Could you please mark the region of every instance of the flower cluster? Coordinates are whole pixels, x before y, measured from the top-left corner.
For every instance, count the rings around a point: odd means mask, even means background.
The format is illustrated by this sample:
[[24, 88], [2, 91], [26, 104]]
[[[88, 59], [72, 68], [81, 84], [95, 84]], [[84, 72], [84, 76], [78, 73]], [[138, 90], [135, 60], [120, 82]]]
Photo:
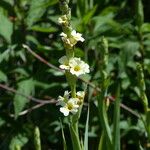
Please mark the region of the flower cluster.
[[58, 23], [61, 25], [68, 26], [69, 22], [68, 23], [68, 19], [66, 15], [62, 15], [62, 16], [58, 18]]
[[[60, 105], [60, 112], [61, 112], [65, 115], [63, 116], [67, 116], [70, 114], [68, 113], [74, 114], [77, 112], [78, 112], [80, 105], [83, 104], [84, 97], [85, 93], [83, 91], [75, 92], [76, 90], [76, 77], [74, 76], [79, 76], [90, 72], [89, 65], [83, 61], [82, 62], [81, 58], [74, 57], [74, 47], [80, 40], [80, 42], [84, 42], [85, 39], [82, 36], [82, 34], [77, 32], [73, 29], [72, 28], [70, 24], [71, 14], [70, 9], [68, 6], [68, 1], [62, 2], [64, 3], [60, 3], [60, 8], [62, 12], [62, 16], [58, 18], [58, 22], [62, 27], [63, 31], [60, 35], [65, 47], [66, 51], [66, 56], [62, 56], [59, 60], [60, 66], [59, 65], [60, 68], [65, 70], [65, 71], [69, 72], [69, 76], [66, 75], [67, 81], [72, 84], [71, 87], [72, 92], [65, 91], [63, 96], [59, 96], [58, 99], [57, 104], [55, 105]], [[73, 95], [73, 97], [69, 96], [72, 95]]]
[[63, 32], [60, 34], [61, 37], [64, 43], [65, 44], [70, 46], [71, 47], [72, 47], [79, 41], [83, 42], [85, 40], [82, 36], [82, 34], [78, 33], [74, 30], [72, 30], [70, 35], [69, 36]]
[[66, 91], [65, 91], [63, 96], [59, 96], [58, 99], [58, 101], [56, 105], [60, 105], [61, 106], [60, 108], [60, 112], [61, 112], [65, 115], [63, 116], [68, 116], [70, 112], [71, 113], [74, 114], [78, 112], [79, 107], [83, 102], [83, 101], [85, 94], [83, 91], [78, 91], [76, 94], [76, 98], [74, 98], [70, 97], [70, 92]]
[[83, 74], [89, 73], [90, 72], [89, 67], [90, 66], [79, 58], [75, 57], [74, 57], [70, 59], [67, 58], [67, 56], [64, 56], [59, 59], [59, 63], [62, 65], [58, 66], [62, 69], [70, 71], [70, 73], [74, 75], [79, 76]]

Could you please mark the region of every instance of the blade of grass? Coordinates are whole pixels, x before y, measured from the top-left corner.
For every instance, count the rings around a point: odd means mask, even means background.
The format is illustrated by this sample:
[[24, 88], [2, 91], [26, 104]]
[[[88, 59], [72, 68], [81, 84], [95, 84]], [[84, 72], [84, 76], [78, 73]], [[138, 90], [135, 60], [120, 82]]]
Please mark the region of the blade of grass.
[[117, 88], [116, 99], [114, 107], [114, 113], [113, 128], [114, 126], [113, 131], [113, 150], [120, 150], [120, 130], [119, 126], [120, 116], [120, 106], [119, 108], [120, 104], [120, 86], [119, 84]]
[[63, 150], [67, 150], [67, 146], [65, 137], [63, 127], [61, 119], [60, 120], [61, 129], [62, 133], [63, 143]]
[[76, 124], [74, 125], [75, 124], [70, 124], [69, 128], [70, 130], [71, 138], [72, 140], [73, 150], [81, 150], [81, 145], [79, 139], [79, 138], [76, 131], [75, 132], [75, 127], [73, 127], [77, 125]]
[[105, 143], [104, 136], [104, 131], [102, 131], [101, 137], [99, 143], [98, 150], [104, 150], [104, 141]]
[[89, 121], [89, 106], [88, 109], [87, 116], [85, 129], [84, 140], [84, 150], [88, 150], [88, 135]]
[[105, 101], [104, 99], [105, 99], [104, 93], [106, 92], [102, 90], [103, 92], [100, 94], [98, 102], [99, 112], [101, 124], [104, 132], [104, 136], [106, 136], [106, 141], [108, 149], [112, 150], [110, 149], [112, 149], [112, 138], [111, 131], [109, 126], [107, 113]]

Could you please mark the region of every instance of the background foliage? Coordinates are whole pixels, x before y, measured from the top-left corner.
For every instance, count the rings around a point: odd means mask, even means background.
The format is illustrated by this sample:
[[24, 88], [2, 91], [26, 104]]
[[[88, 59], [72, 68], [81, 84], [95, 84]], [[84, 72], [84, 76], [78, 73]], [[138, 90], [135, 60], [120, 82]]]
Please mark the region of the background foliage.
[[[109, 40], [109, 64], [107, 69], [111, 79], [111, 84], [109, 90], [110, 94], [115, 98], [116, 85], [118, 77], [121, 79], [121, 102], [139, 113], [143, 114], [143, 108], [139, 96], [139, 89], [137, 79], [136, 63], [139, 62], [144, 64], [145, 83], [147, 88], [146, 92], [149, 99], [150, 75], [150, 22], [150, 8], [150, 1], [143, 0], [143, 4], [137, 5], [138, 0], [72, 0], [70, 4], [72, 11], [72, 24], [75, 29], [83, 34], [86, 40], [84, 44], [79, 43], [75, 51], [77, 56], [82, 58], [90, 64], [91, 68], [91, 73], [86, 78], [91, 80], [94, 84], [98, 86], [101, 78], [98, 72], [98, 67], [100, 63], [101, 49], [100, 42], [103, 35]], [[62, 95], [63, 90], [68, 88], [63, 73], [48, 67], [39, 61], [23, 48], [22, 44], [26, 44], [38, 54], [54, 65], [58, 66], [58, 60], [64, 53], [64, 49], [59, 35], [62, 31], [57, 22], [57, 20], [61, 13], [59, 9], [58, 0], [0, 0], [0, 83], [4, 84], [15, 89], [19, 92], [28, 95], [41, 99], [49, 99], [53, 98], [57, 99], [58, 95]], [[62, 115], [54, 104], [47, 104], [39, 108], [24, 115], [18, 116], [21, 111], [28, 109], [37, 104], [37, 103], [29, 100], [25, 97], [8, 91], [1, 88], [0, 91], [0, 149], [5, 150], [15, 150], [18, 144], [23, 149], [34, 149], [34, 130], [37, 125], [40, 128], [42, 149], [59, 149], [63, 146], [60, 118], [63, 121], [65, 137], [69, 142], [70, 136], [68, 131], [67, 120]], [[121, 149], [139, 149], [139, 144], [148, 149], [145, 131], [143, 124], [137, 117], [125, 110], [121, 109], [121, 119], [120, 123], [121, 135]], [[90, 108], [89, 119], [89, 149], [95, 150], [97, 147], [101, 130], [99, 126], [96, 97], [97, 91], [89, 87], [86, 97], [85, 104], [89, 103]], [[80, 121], [80, 135], [84, 136], [85, 125], [87, 113], [87, 105], [84, 105], [82, 115]], [[79, 90], [83, 90], [84, 82], [78, 85]], [[113, 104], [110, 104], [110, 122], [111, 120], [111, 109], [113, 109]], [[68, 142], [67, 145], [71, 144]]]

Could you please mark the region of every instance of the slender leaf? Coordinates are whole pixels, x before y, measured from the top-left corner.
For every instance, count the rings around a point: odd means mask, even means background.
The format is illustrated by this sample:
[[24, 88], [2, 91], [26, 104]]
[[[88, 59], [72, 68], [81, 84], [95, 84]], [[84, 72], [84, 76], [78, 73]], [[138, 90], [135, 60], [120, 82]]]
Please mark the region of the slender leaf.
[[114, 110], [114, 114], [113, 129], [113, 150], [120, 150], [120, 129], [119, 125], [120, 121], [120, 84], [117, 88], [117, 93], [115, 103]]
[[7, 82], [7, 75], [3, 72], [0, 70], [0, 81]]
[[11, 38], [13, 31], [13, 23], [7, 18], [9, 17], [5, 15], [7, 14], [5, 14], [3, 9], [1, 7], [0, 9], [0, 35], [3, 36], [5, 40], [9, 43], [11, 43]]
[[[27, 96], [29, 96], [32, 92], [34, 88], [34, 83], [32, 79], [27, 79], [25, 80], [24, 80], [20, 82], [19, 82], [17, 91], [18, 93], [22, 93]], [[19, 113], [22, 111], [25, 106], [29, 101], [27, 98], [22, 96], [18, 94], [16, 94], [14, 98], [14, 103], [15, 117], [17, 118]]]
[[65, 137], [63, 127], [61, 120], [60, 119], [60, 123], [62, 131], [63, 144], [63, 150], [67, 150], [67, 146]]
[[89, 122], [89, 106], [88, 109], [87, 116], [85, 129], [84, 138], [84, 150], [88, 150], [88, 136]]

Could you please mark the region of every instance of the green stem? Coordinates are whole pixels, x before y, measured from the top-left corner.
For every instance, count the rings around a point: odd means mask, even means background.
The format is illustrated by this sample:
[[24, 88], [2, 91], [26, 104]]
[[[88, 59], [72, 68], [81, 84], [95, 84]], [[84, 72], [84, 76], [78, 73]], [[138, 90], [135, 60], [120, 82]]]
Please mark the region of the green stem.
[[[72, 142], [73, 146], [73, 150], [81, 150], [81, 145], [79, 137], [78, 126], [78, 122], [80, 115], [82, 106], [81, 108], [80, 106], [80, 110], [74, 115], [70, 117], [70, 124], [69, 126], [71, 137]], [[68, 21], [67, 25], [62, 25], [63, 32], [69, 37], [71, 36], [71, 34], [72, 28], [70, 24], [71, 14], [71, 10], [68, 5], [69, 4], [69, 0], [59, 0], [60, 4], [60, 10], [62, 11], [62, 15], [66, 15], [68, 20]], [[71, 89], [71, 96], [72, 98], [76, 98], [76, 85], [77, 77], [73, 75], [68, 71], [66, 71], [66, 78], [69, 85]], [[64, 44], [66, 51], [66, 55], [68, 59], [72, 59], [70, 58], [74, 57], [74, 48], [69, 45], [66, 43], [64, 43]]]
[[148, 137], [149, 143], [150, 141], [150, 110], [149, 108], [146, 114], [146, 125]]
[[113, 149], [112, 148], [112, 138], [110, 128], [109, 126], [107, 112], [105, 102], [105, 98], [104, 94], [106, 92], [102, 90], [102, 91], [99, 98], [98, 103], [99, 109], [100, 119], [103, 130], [107, 140], [106, 142], [108, 149], [109, 150]]
[[71, 94], [73, 98], [76, 98], [76, 84], [75, 84], [71, 86]]
[[105, 146], [105, 142], [104, 138], [105, 140], [104, 135], [104, 131], [102, 131], [102, 132], [99, 143], [98, 150], [103, 150]]
[[113, 127], [114, 125], [113, 134], [113, 150], [120, 150], [120, 130], [119, 126], [120, 118], [120, 85], [118, 85], [116, 97], [114, 109], [114, 116]]
[[74, 122], [73, 119], [74, 116], [71, 116], [70, 119], [70, 126], [69, 127], [72, 141], [73, 149], [74, 150], [81, 150], [81, 148], [82, 150], [81, 145], [79, 137], [78, 126], [78, 121]]

